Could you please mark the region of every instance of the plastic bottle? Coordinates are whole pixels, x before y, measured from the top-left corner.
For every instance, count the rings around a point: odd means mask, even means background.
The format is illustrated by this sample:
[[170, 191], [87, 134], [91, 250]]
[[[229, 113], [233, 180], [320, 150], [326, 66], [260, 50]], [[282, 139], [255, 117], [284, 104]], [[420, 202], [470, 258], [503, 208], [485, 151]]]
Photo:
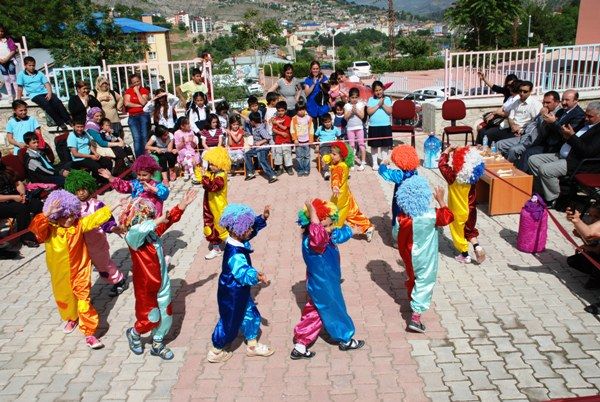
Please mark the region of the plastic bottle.
[[491, 145], [491, 151], [492, 153], [496, 153], [497, 152], [497, 148], [496, 143], [494, 140]]
[[427, 138], [424, 143], [424, 161], [423, 165], [425, 168], [434, 169], [438, 167], [438, 162], [441, 154], [442, 144], [441, 140], [437, 138], [432, 131]]
[[483, 147], [486, 148], [488, 147], [488, 139], [487, 135], [484, 135], [482, 142]]

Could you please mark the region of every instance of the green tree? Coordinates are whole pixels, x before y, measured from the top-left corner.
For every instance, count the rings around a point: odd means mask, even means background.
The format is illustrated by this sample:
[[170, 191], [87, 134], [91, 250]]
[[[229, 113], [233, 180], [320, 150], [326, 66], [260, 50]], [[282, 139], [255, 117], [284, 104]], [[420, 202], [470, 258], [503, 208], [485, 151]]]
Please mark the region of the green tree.
[[244, 49], [252, 49], [262, 51], [266, 51], [270, 45], [269, 38], [281, 35], [281, 30], [279, 25], [274, 18], [264, 19], [262, 15], [260, 15], [258, 11], [253, 9], [246, 12], [243, 17], [244, 21], [237, 29], [237, 35], [238, 47]]
[[541, 43], [551, 46], [569, 45], [574, 43], [576, 35], [578, 16], [579, 10], [578, 1], [571, 1], [559, 10], [555, 9], [547, 3], [540, 3], [536, 1], [529, 0], [525, 5], [523, 14], [521, 18], [521, 22], [516, 33], [519, 46], [525, 46], [527, 42], [528, 16], [531, 15], [531, 31], [534, 35], [530, 40], [530, 46], [535, 46]]
[[431, 42], [425, 39], [417, 34], [410, 34], [407, 36], [402, 36], [396, 39], [396, 50], [401, 54], [406, 54], [415, 57], [426, 56], [430, 56], [432, 52], [432, 47]]

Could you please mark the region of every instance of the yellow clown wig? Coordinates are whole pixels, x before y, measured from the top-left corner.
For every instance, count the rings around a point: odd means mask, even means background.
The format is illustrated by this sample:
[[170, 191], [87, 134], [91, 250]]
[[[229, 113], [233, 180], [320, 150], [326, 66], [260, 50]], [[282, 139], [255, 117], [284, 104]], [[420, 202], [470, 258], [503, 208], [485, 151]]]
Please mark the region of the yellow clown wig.
[[202, 159], [213, 165], [222, 171], [227, 172], [231, 171], [231, 160], [228, 152], [225, 148], [220, 146], [210, 148], [202, 154]]
[[[312, 200], [312, 205], [320, 222], [329, 217], [332, 221], [334, 223], [338, 221], [338, 209], [335, 203], [319, 199]], [[310, 216], [306, 207], [298, 211], [298, 218], [297, 223], [302, 227], [307, 227], [310, 223]]]

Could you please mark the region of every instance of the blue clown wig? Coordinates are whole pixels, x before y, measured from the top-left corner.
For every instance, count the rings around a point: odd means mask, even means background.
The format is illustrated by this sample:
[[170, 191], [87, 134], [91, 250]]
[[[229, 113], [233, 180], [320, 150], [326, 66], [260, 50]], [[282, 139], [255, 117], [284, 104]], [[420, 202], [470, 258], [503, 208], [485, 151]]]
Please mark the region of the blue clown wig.
[[414, 175], [404, 181], [395, 194], [396, 203], [404, 213], [412, 218], [420, 216], [427, 212], [429, 210], [432, 197], [432, 191], [426, 179], [418, 175]]
[[250, 207], [244, 204], [237, 204], [233, 203], [228, 205], [224, 210], [219, 222], [219, 224], [229, 232], [234, 234], [239, 237], [241, 236], [254, 225], [256, 214]]
[[58, 219], [71, 217], [80, 218], [81, 214], [81, 202], [75, 195], [65, 190], [59, 189], [61, 190], [55, 190], [50, 193], [46, 199], [44, 204], [43, 211], [45, 212], [49, 211], [52, 204], [57, 200], [59, 201], [61, 209], [57, 212], [50, 215], [48, 219], [55, 221]]

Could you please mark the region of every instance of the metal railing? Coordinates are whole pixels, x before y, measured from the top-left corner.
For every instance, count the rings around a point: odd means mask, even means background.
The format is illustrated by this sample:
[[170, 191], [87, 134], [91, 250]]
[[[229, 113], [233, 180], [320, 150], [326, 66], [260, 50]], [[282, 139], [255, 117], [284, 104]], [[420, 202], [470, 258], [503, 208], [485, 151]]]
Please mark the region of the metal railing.
[[557, 47], [546, 47], [544, 50], [544, 55], [541, 72], [542, 79], [541, 86], [543, 90], [563, 90], [571, 88], [584, 89], [600, 89], [600, 44], [591, 44], [589, 45], [563, 46]]

